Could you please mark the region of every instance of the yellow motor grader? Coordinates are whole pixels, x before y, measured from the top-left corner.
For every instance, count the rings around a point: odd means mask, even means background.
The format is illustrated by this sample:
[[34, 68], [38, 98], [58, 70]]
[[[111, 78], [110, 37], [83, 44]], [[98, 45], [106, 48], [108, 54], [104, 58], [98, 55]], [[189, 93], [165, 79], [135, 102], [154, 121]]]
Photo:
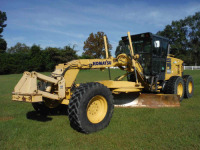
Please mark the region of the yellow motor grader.
[[[46, 111], [59, 109], [61, 105], [68, 105], [68, 115], [71, 127], [80, 132], [85, 133], [91, 133], [105, 128], [109, 123], [113, 114], [114, 104], [113, 95], [128, 94], [132, 93], [137, 100], [134, 106], [143, 107], [175, 107], [180, 106], [180, 101], [184, 98], [190, 98], [193, 94], [193, 78], [189, 75], [183, 75], [183, 61], [174, 57], [169, 54], [169, 41], [168, 39], [148, 32], [131, 36], [129, 31], [127, 36], [122, 37], [124, 44], [123, 51], [115, 58], [108, 56], [107, 41], [106, 36], [104, 39], [106, 55], [106, 59], [86, 59], [74, 60], [63, 64], [59, 64], [55, 67], [55, 71], [51, 73], [51, 76], [47, 76], [36, 72], [25, 72], [20, 80], [15, 87], [12, 96], [12, 100], [16, 101], [31, 102], [35, 110], [41, 113]], [[102, 69], [109, 68], [112, 67], [118, 67], [124, 71], [124, 74], [114, 80], [108, 80], [86, 83], [76, 84], [75, 81], [80, 70], [87, 69]], [[123, 107], [128, 105], [118, 105]], [[131, 107], [134, 105], [129, 105], [127, 107]], [[127, 81], [122, 79], [127, 78]]]

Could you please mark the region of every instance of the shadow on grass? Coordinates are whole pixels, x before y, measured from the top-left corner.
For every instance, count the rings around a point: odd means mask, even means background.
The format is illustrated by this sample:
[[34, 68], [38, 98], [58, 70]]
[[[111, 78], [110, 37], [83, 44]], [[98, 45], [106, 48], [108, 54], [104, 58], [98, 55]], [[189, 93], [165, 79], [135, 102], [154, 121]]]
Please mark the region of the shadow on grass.
[[52, 119], [52, 118], [44, 114], [41, 114], [36, 111], [31, 111], [26, 114], [27, 119], [29, 119], [43, 122], [51, 121]]
[[47, 109], [44, 111], [39, 112], [37, 111], [31, 111], [26, 114], [27, 119], [28, 119], [44, 122], [50, 121], [53, 119], [49, 116], [53, 116], [64, 115], [68, 116], [68, 108], [67, 106], [63, 106], [55, 109]]

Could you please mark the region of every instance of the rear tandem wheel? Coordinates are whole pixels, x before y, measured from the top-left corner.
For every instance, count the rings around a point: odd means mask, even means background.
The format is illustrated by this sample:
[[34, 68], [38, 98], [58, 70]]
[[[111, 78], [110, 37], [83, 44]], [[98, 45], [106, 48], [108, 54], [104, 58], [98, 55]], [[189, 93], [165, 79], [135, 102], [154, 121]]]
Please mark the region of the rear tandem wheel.
[[188, 75], [184, 75], [183, 77], [185, 89], [185, 92], [184, 97], [187, 98], [191, 98], [193, 96], [194, 86], [194, 82], [192, 76]]
[[166, 94], [176, 94], [180, 96], [180, 101], [182, 101], [184, 97], [184, 92], [185, 90], [183, 78], [179, 76], [172, 76], [167, 82], [165, 86], [164, 91]]

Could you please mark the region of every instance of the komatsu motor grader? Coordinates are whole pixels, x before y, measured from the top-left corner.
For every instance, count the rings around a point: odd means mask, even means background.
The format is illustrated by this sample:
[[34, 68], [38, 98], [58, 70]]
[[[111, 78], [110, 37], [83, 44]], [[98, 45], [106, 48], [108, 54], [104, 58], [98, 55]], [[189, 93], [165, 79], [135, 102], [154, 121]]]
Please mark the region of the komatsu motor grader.
[[[143, 107], [174, 107], [179, 106], [184, 97], [189, 99], [193, 94], [193, 78], [189, 75], [183, 75], [183, 61], [174, 57], [169, 54], [169, 39], [149, 33], [147, 33], [132, 35], [128, 31], [128, 36], [122, 37], [123, 43], [124, 43], [123, 50], [116, 58], [110, 57], [108, 55], [106, 36], [104, 39], [106, 55], [106, 59], [86, 59], [74, 60], [63, 64], [59, 64], [55, 67], [55, 71], [51, 73], [51, 76], [46, 76], [36, 72], [25, 72], [20, 80], [15, 87], [12, 96], [12, 100], [16, 101], [31, 102], [35, 110], [41, 113], [45, 111], [60, 109], [60, 105], [68, 105], [68, 115], [71, 127], [80, 132], [85, 133], [91, 133], [105, 128], [109, 123], [113, 114], [114, 104], [113, 96], [132, 93], [138, 96], [136, 106]], [[79, 71], [85, 69], [104, 69], [110, 67], [118, 67], [124, 71], [124, 74], [114, 80], [108, 80], [86, 83], [76, 84], [75, 81]], [[127, 81], [122, 79], [127, 77]]]

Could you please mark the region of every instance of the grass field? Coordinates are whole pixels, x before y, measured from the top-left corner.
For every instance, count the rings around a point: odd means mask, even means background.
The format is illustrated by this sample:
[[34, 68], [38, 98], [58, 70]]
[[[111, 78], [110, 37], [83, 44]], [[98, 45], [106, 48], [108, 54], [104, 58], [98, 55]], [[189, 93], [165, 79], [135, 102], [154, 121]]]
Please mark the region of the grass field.
[[[112, 120], [107, 128], [99, 132], [87, 135], [76, 132], [70, 126], [67, 115], [57, 115], [45, 117], [39, 116], [33, 109], [31, 105], [27, 103], [13, 102], [11, 100], [11, 93], [18, 80], [21, 78], [22, 74], [4, 75], [0, 76], [0, 150], [7, 149], [42, 149], [96, 149], [200, 149], [200, 75], [200, 71], [185, 71], [185, 74], [190, 74], [194, 77], [195, 89], [193, 98], [184, 100], [181, 104], [181, 108], [159, 108], [155, 109], [149, 108], [115, 108]], [[109, 78], [108, 77], [107, 71], [103, 72], [97, 71], [87, 71], [81, 71], [76, 82], [82, 82], [100, 80]], [[112, 70], [112, 77], [120, 75], [120, 70]]]

